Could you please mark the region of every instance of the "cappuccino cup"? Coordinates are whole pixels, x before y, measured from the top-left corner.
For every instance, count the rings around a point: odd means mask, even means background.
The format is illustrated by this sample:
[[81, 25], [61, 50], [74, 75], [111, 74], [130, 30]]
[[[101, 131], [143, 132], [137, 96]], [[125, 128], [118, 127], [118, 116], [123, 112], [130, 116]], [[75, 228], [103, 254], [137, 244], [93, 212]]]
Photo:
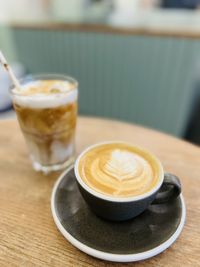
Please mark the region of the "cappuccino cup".
[[159, 159], [150, 152], [140, 147], [123, 142], [106, 142], [97, 144], [89, 147], [82, 152], [76, 160], [74, 170], [79, 189], [84, 199], [93, 212], [97, 215], [105, 219], [116, 221], [121, 221], [133, 218], [142, 213], [151, 204], [163, 204], [178, 197], [181, 192], [181, 185], [179, 179], [174, 174], [164, 173], [163, 167]]

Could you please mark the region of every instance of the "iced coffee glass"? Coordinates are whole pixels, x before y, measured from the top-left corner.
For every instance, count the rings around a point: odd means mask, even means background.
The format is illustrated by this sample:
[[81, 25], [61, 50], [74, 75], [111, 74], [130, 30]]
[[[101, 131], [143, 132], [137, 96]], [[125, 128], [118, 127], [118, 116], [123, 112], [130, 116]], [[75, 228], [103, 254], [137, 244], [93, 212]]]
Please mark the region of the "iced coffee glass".
[[22, 89], [12, 88], [11, 93], [13, 103], [21, 129], [25, 138], [31, 157], [34, 169], [39, 171], [48, 172], [62, 169], [70, 165], [74, 161], [75, 147], [74, 140], [75, 134], [77, 111], [78, 83], [73, 78], [62, 75], [55, 75], [49, 74], [47, 75], [35, 75], [28, 77], [21, 81]]

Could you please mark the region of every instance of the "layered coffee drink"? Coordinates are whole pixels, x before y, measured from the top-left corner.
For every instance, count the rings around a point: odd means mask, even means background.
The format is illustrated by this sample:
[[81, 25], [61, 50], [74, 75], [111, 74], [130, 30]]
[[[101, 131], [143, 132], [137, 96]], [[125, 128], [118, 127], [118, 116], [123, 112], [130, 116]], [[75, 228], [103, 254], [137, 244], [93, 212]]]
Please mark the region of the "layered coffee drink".
[[53, 76], [41, 77], [39, 76], [33, 80], [24, 83], [21, 89], [14, 88], [12, 91], [12, 97], [14, 106], [18, 119], [21, 128], [28, 146], [35, 169], [44, 171], [57, 170], [71, 163], [74, 158], [74, 141], [77, 112], [77, 97], [78, 93], [77, 88], [77, 82], [70, 78], [61, 76], [51, 77]]
[[160, 162], [151, 154], [137, 147], [124, 143], [111, 143], [101, 144], [93, 147], [84, 153], [78, 160], [78, 173], [82, 180], [87, 186], [96, 191], [105, 195], [121, 198], [122, 197], [130, 197], [142, 195], [152, 190], [159, 183], [162, 176], [162, 168]]

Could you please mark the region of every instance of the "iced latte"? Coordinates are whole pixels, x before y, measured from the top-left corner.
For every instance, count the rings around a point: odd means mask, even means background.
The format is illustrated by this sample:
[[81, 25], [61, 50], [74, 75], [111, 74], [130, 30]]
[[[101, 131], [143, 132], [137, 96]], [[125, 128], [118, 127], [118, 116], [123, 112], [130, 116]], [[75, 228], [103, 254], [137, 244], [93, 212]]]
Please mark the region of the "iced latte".
[[78, 95], [77, 82], [71, 78], [60, 76], [48, 76], [35, 76], [33, 79], [24, 81], [23, 85], [21, 90], [14, 88], [11, 93], [15, 110], [17, 114], [18, 120], [28, 146], [32, 160], [34, 169], [46, 172], [61, 169], [73, 162], [75, 149], [74, 146], [74, 141], [77, 112], [77, 97]]

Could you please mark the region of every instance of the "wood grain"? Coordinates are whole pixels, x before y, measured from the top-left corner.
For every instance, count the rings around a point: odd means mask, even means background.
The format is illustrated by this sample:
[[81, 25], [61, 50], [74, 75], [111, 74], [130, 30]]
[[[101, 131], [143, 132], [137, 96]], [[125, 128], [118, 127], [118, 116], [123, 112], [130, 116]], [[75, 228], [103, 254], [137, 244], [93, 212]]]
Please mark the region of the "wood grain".
[[124, 27], [108, 25], [104, 24], [99, 24], [91, 23], [93, 24], [81, 23], [67, 23], [51, 22], [33, 23], [29, 22], [25, 23], [13, 22], [9, 24], [13, 29], [36, 30], [43, 30], [47, 31], [52, 30], [67, 31], [90, 32], [109, 34], [120, 35], [129, 35], [148, 36], [169, 37], [189, 39], [200, 39], [200, 31], [194, 31], [183, 29], [185, 30], [181, 30], [177, 28], [171, 29], [154, 28], [129, 26]]
[[[111, 263], [93, 258], [81, 252], [70, 244], [60, 233], [57, 229], [53, 221], [50, 209], [50, 198], [53, 185], [60, 173], [55, 173], [48, 176], [43, 175], [32, 170], [24, 140], [18, 126], [17, 121], [0, 121], [0, 234], [0, 266], [24, 266], [28, 267], [37, 266], [120, 266], [124, 264], [116, 263]], [[118, 139], [130, 142], [144, 147], [152, 151], [160, 158], [164, 165], [165, 170], [176, 174], [181, 178], [182, 186], [187, 208], [187, 219], [186, 224], [181, 235], [178, 239], [171, 247], [161, 254], [151, 259], [136, 263], [130, 263], [125, 266], [166, 266], [182, 266], [193, 267], [200, 266], [199, 256], [200, 252], [200, 199], [199, 195], [200, 185], [200, 148], [185, 142], [158, 132], [129, 124], [106, 120], [82, 117], [78, 119], [77, 136], [77, 153], [89, 145], [101, 141]]]

